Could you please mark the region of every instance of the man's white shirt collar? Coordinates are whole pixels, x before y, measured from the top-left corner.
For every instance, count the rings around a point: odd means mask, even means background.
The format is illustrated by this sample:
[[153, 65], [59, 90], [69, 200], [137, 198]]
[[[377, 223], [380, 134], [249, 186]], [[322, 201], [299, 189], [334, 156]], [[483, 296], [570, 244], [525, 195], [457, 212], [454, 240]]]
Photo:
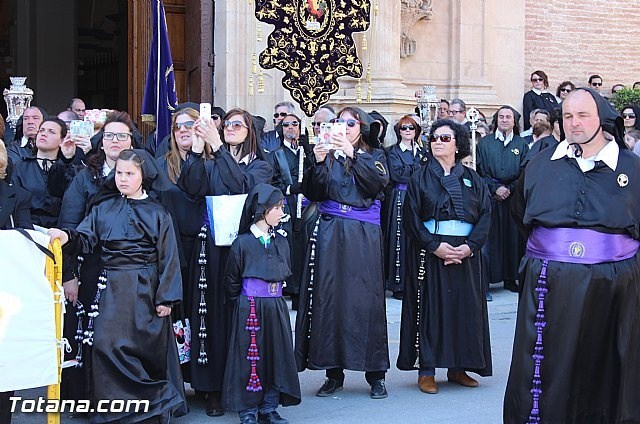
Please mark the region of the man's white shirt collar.
[[24, 136], [22, 137], [20, 147], [24, 148], [25, 147], [28, 145], [29, 141], [28, 137]]
[[513, 130], [505, 137], [503, 133], [499, 130], [498, 129], [495, 133], [495, 138], [500, 141], [502, 141], [505, 147], [513, 140], [514, 134]]
[[287, 140], [284, 140], [283, 143], [286, 147], [290, 149], [293, 153], [297, 153], [299, 149], [300, 146], [297, 146], [295, 149], [292, 144], [292, 143]]
[[552, 160], [556, 160], [564, 157], [575, 158], [582, 171], [587, 172], [593, 169], [596, 161], [603, 161], [608, 167], [614, 171], [616, 171], [619, 154], [619, 147], [614, 140], [609, 141], [596, 155], [590, 158], [576, 157], [573, 148], [569, 144], [567, 140], [564, 140], [559, 143], [550, 159]]

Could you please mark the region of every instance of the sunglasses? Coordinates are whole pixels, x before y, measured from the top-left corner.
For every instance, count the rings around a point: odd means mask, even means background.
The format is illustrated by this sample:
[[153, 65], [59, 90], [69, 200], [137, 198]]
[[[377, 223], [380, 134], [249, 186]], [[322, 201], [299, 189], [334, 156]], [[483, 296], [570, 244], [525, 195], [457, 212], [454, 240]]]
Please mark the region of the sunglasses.
[[542, 78], [531, 78], [531, 81], [534, 82], [542, 82], [545, 80]]
[[296, 121], [291, 121], [293, 122], [282, 122], [282, 127], [286, 128], [290, 126], [294, 127], [298, 127], [299, 125], [300, 124]]
[[216, 114], [212, 114], [211, 117], [212, 120], [217, 120], [221, 119], [220, 115]]
[[319, 122], [311, 122], [311, 125], [314, 127], [318, 126], [318, 127], [324, 122], [317, 121]]
[[414, 125], [408, 124], [410, 125], [401, 125], [400, 128], [401, 131], [405, 131], [409, 130], [411, 131], [415, 129]]
[[561, 88], [560, 90], [561, 92], [565, 92], [568, 93], [572, 91], [572, 89], [570, 88]]
[[102, 137], [106, 140], [112, 140], [116, 137], [118, 141], [125, 141], [132, 135], [129, 133], [122, 133], [104, 132]]
[[636, 118], [636, 117], [635, 113], [623, 113], [622, 115], [624, 119], [632, 118], [630, 119]]
[[178, 131], [182, 129], [183, 127], [187, 129], [191, 129], [194, 126], [195, 122], [196, 121], [187, 121], [180, 123], [176, 122], [173, 127], [174, 129], [174, 131]]
[[347, 123], [345, 124], [349, 127], [355, 127], [357, 123], [358, 125], [359, 123], [360, 122], [354, 119], [346, 119], [348, 120], [342, 119], [337, 119], [332, 122], [341, 123]]
[[438, 138], [441, 142], [446, 143], [451, 142], [454, 138], [454, 136], [450, 134], [441, 134], [439, 135], [435, 134], [431, 136], [430, 140], [433, 144], [434, 143], [438, 141]]
[[600, 83], [594, 82], [590, 84], [593, 86], [602, 86], [603, 84], [604, 83]]
[[279, 113], [274, 113], [273, 117], [277, 119], [279, 117], [283, 118], [287, 116], [289, 114], [286, 112], [281, 112]]
[[240, 121], [226, 121], [222, 124], [226, 129], [239, 130], [242, 128], [248, 128], [248, 126], [247, 125]]

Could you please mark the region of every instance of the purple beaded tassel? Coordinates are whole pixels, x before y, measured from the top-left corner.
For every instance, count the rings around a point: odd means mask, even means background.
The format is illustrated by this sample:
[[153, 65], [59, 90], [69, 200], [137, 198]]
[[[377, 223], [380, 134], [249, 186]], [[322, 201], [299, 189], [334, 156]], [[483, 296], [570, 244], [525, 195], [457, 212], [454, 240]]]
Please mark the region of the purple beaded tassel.
[[538, 293], [538, 306], [535, 325], [537, 334], [537, 338], [534, 349], [534, 353], [532, 357], [534, 360], [534, 374], [532, 382], [533, 383], [531, 391], [533, 400], [533, 404], [529, 418], [528, 424], [538, 424], [542, 422], [540, 415], [540, 403], [542, 391], [541, 365], [544, 358], [543, 349], [543, 331], [547, 324], [545, 314], [544, 302], [546, 293], [548, 292], [547, 285], [547, 273], [548, 259], [544, 259], [542, 263], [542, 267], [535, 291]]
[[402, 216], [402, 201], [401, 199], [402, 193], [399, 189], [397, 193], [396, 210], [396, 228], [395, 263], [395, 288], [400, 287], [401, 281], [400, 270], [401, 264], [400, 260], [401, 242]]
[[251, 364], [251, 372], [249, 380], [245, 389], [250, 392], [258, 392], [262, 390], [260, 379], [257, 374], [257, 363], [260, 359], [259, 354], [256, 337], [256, 334], [260, 329], [259, 323], [256, 312], [256, 305], [254, 296], [249, 296], [248, 299], [250, 303], [250, 312], [246, 322], [246, 330], [250, 332], [251, 342], [247, 354], [247, 359]]

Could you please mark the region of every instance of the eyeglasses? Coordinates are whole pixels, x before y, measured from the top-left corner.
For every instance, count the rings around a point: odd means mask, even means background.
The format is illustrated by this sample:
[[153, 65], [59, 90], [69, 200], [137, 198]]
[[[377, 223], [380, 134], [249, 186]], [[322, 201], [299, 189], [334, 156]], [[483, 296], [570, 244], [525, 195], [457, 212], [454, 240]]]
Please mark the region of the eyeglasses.
[[637, 117], [636, 116], [635, 113], [624, 113], [622, 114], [623, 118], [627, 119], [629, 118], [633, 119]]
[[434, 143], [438, 141], [438, 138], [441, 142], [446, 143], [450, 142], [455, 138], [453, 135], [449, 134], [442, 134], [438, 135], [436, 134], [432, 134], [430, 140], [433, 144]]
[[542, 78], [537, 78], [533, 77], [535, 78], [531, 78], [531, 81], [534, 82], [542, 82], [545, 80]]
[[415, 129], [414, 125], [408, 124], [410, 125], [401, 125], [400, 128], [401, 131], [405, 131], [409, 130], [411, 131]]
[[278, 113], [274, 113], [273, 117], [277, 119], [279, 117], [283, 118], [289, 115], [287, 112], [282, 112]]
[[561, 92], [565, 92], [568, 93], [572, 91], [572, 89], [570, 88], [561, 88], [560, 90]]
[[602, 86], [603, 84], [602, 82], [598, 83], [596, 82], [592, 82], [591, 85], [594, 86]]
[[357, 123], [358, 125], [359, 123], [360, 122], [354, 119], [346, 119], [348, 120], [342, 119], [337, 119], [332, 122], [343, 123], [347, 123], [345, 124], [349, 127], [355, 127]]
[[103, 135], [103, 139], [106, 140], [112, 140], [116, 137], [118, 141], [125, 141], [132, 135], [129, 133], [122, 133], [104, 132]]
[[247, 125], [240, 121], [226, 121], [222, 124], [226, 129], [239, 130], [242, 128], [248, 128], [248, 126]]
[[460, 110], [453, 110], [449, 109], [448, 114], [449, 115], [453, 115], [459, 113], [464, 113], [464, 111]]
[[195, 122], [196, 121], [186, 121], [180, 123], [176, 122], [173, 127], [174, 131], [178, 131], [182, 129], [183, 128], [190, 129], [194, 126]]
[[296, 121], [291, 121], [293, 122], [282, 122], [282, 127], [286, 128], [290, 126], [294, 127], [298, 127], [299, 125], [300, 124]]
[[319, 126], [317, 127], [321, 126], [322, 122], [323, 124], [324, 122], [317, 121], [319, 122], [313, 122], [311, 123], [313, 127]]
[[217, 114], [212, 114], [211, 117], [212, 120], [218, 120], [222, 118]]

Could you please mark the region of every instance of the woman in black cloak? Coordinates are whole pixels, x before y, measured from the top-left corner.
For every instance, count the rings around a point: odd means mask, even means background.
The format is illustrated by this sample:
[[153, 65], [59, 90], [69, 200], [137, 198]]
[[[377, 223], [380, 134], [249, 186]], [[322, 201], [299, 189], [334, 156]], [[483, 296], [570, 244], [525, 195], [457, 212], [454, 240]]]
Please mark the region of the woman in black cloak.
[[[194, 390], [207, 393], [206, 413], [210, 416], [219, 416], [224, 414], [221, 404], [221, 395], [228, 348], [230, 305], [226, 304], [223, 283], [229, 247], [216, 246], [207, 216], [204, 210], [203, 215], [192, 219], [199, 219], [202, 224], [196, 249], [189, 259], [191, 270], [190, 290], [192, 326], [191, 385]], [[222, 136], [216, 131], [211, 132], [211, 138], [196, 137], [192, 142], [191, 151], [187, 156], [178, 179], [178, 186], [190, 195], [204, 200], [206, 196], [229, 195], [248, 193], [251, 188], [259, 183], [270, 183], [272, 175], [272, 168], [265, 159], [264, 153], [259, 146], [253, 118], [248, 112], [240, 109], [233, 109], [224, 116]], [[213, 160], [204, 160], [203, 155], [205, 143], [209, 144], [213, 153]], [[195, 132], [202, 131], [203, 122], [194, 124]]]
[[409, 184], [404, 207], [404, 224], [409, 236], [409, 276], [403, 301], [399, 356], [396, 365], [401, 370], [418, 370], [418, 385], [422, 392], [435, 394], [438, 390], [435, 380], [435, 367], [448, 367], [448, 380], [468, 387], [477, 387], [477, 381], [468, 376], [465, 371], [471, 371], [483, 376], [491, 376], [492, 368], [487, 307], [480, 266], [480, 249], [487, 239], [491, 221], [491, 203], [488, 190], [481, 177], [473, 170], [462, 165], [460, 160], [470, 154], [469, 134], [464, 127], [450, 120], [439, 120], [431, 128], [430, 150], [434, 159], [414, 174]]
[[398, 142], [387, 151], [387, 158], [391, 183], [393, 187], [389, 197], [385, 199], [387, 213], [385, 225], [385, 257], [386, 265], [385, 269], [386, 289], [392, 291], [395, 299], [402, 299], [406, 276], [406, 265], [407, 239], [402, 224], [402, 210], [405, 198], [407, 186], [413, 173], [418, 170], [423, 162], [427, 160], [425, 153], [420, 142], [421, 128], [413, 118], [407, 115], [400, 119], [394, 128]]
[[116, 164], [115, 175], [105, 182], [103, 191], [94, 198], [95, 204], [88, 215], [76, 229], [48, 230], [52, 239], [60, 238], [65, 256], [89, 252], [101, 245], [102, 269], [95, 298], [90, 310], [86, 336], [91, 353], [91, 372], [90, 381], [93, 405], [102, 400], [149, 400], [148, 408], [143, 411], [97, 412], [90, 414], [90, 423], [126, 422], [133, 423], [151, 419], [160, 423], [168, 423], [172, 415], [178, 416], [187, 412], [182, 380], [180, 376], [177, 352], [170, 319], [171, 309], [182, 300], [182, 287], [177, 248], [171, 218], [167, 211], [147, 194], [147, 189], [164, 190], [169, 186], [151, 156], [143, 149], [121, 151]]
[[339, 120], [346, 124], [346, 134], [333, 134], [330, 145], [318, 144], [314, 149], [315, 164], [306, 172], [303, 181], [303, 193], [313, 202], [323, 202], [318, 206], [320, 214], [308, 244], [296, 324], [296, 359], [299, 372], [305, 369], [326, 369], [327, 380], [316, 394], [321, 397], [330, 396], [342, 389], [345, 369], [364, 371], [366, 379], [371, 386], [371, 398], [378, 399], [387, 397], [384, 377], [389, 364], [385, 304], [380, 206], [384, 190], [389, 181], [385, 153], [379, 148], [377, 123], [371, 126], [371, 118], [360, 109], [347, 107], [338, 114]]

